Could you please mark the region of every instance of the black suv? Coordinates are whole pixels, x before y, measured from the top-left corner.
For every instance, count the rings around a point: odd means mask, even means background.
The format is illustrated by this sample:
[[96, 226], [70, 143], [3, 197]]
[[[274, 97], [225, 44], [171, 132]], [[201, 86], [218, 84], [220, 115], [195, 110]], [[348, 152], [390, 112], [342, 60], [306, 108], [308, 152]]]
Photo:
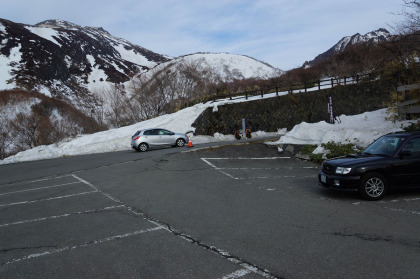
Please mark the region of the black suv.
[[368, 200], [378, 200], [382, 198], [390, 187], [409, 187], [420, 186], [420, 131], [416, 132], [400, 132], [384, 135], [371, 144], [363, 153], [356, 155], [349, 155], [324, 161], [318, 177], [320, 185], [329, 188], [335, 189], [358, 190], [362, 197]]

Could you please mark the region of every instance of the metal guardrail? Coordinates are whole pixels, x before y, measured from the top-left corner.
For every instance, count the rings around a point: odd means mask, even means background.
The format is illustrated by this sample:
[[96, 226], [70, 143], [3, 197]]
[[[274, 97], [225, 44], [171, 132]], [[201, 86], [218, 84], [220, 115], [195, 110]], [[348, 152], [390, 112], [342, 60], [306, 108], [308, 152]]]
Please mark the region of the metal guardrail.
[[[420, 103], [420, 99], [413, 99], [411, 100], [407, 100], [403, 102], [397, 104], [398, 112], [400, 114], [420, 114], [420, 105], [413, 105]], [[397, 88], [397, 92], [407, 92], [415, 89], [419, 89], [420, 88], [420, 84], [413, 84], [409, 85], [405, 85], [399, 86]]]
[[411, 104], [415, 104], [420, 103], [420, 99], [415, 99], [403, 102], [402, 102], [397, 105], [398, 107], [398, 113], [401, 114], [420, 114], [420, 105], [414, 105], [414, 106]]
[[229, 98], [230, 100], [243, 98], [247, 99], [252, 96], [256, 96], [260, 95], [262, 98], [266, 94], [271, 94], [275, 93], [278, 97], [280, 92], [288, 92], [292, 93], [298, 91], [302, 92], [315, 91], [330, 88], [337, 86], [347, 85], [359, 83], [361, 81], [371, 81], [372, 77], [371, 74], [365, 74], [363, 75], [358, 75], [351, 77], [336, 78], [332, 78], [314, 81], [301, 84], [292, 84], [285, 86], [277, 86], [273, 88], [267, 88], [261, 89], [228, 94], [224, 95], [219, 95], [212, 98], [213, 102], [217, 101], [219, 99], [225, 99]]

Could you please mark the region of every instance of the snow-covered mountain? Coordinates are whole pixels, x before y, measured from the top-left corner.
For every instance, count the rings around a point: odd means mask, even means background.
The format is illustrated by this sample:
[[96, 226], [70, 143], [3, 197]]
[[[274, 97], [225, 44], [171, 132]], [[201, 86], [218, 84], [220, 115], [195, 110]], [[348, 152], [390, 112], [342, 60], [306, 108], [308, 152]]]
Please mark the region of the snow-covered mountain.
[[4, 89], [19, 88], [27, 90], [37, 90], [48, 96], [64, 100], [80, 108], [89, 108], [95, 101], [95, 97], [92, 93], [108, 83], [119, 83], [127, 81], [136, 74], [146, 71], [161, 62], [168, 61], [169, 57], [158, 54], [119, 38], [113, 36], [101, 28], [85, 27], [59, 20], [48, 20], [32, 26], [13, 22], [0, 18], [0, 90]]
[[335, 45], [331, 48], [336, 52], [338, 52], [342, 51], [349, 46], [354, 45], [358, 43], [365, 42], [375, 43], [376, 44], [380, 42], [388, 40], [391, 36], [391, 34], [385, 29], [382, 28], [368, 33], [364, 35], [361, 35], [358, 33], [352, 36], [347, 36], [342, 39]]
[[84, 27], [68, 22], [60, 20], [49, 20], [33, 25], [16, 23], [0, 18], [0, 90], [16, 88], [27, 90], [35, 90], [51, 97], [63, 100], [84, 111], [89, 111], [105, 101], [106, 91], [112, 90], [114, 85], [126, 86], [134, 76], [147, 72], [151, 69], [158, 70], [158, 64], [160, 68], [168, 67], [168, 63], [175, 66], [186, 61], [193, 61], [201, 67], [210, 67], [220, 75], [219, 80], [226, 80], [230, 77], [241, 78], [259, 78], [270, 77], [279, 71], [265, 63], [242, 55], [201, 53], [175, 58], [153, 52], [123, 39], [115, 37], [100, 27]]
[[316, 56], [314, 60], [305, 62], [303, 66], [304, 67], [313, 65], [333, 55], [333, 54], [341, 52], [350, 47], [360, 43], [366, 43], [377, 44], [386, 41], [390, 39], [392, 35], [384, 28], [380, 28], [380, 29], [370, 32], [364, 35], [358, 33], [354, 35], [344, 37], [332, 47], [325, 52]]
[[172, 71], [178, 69], [180, 65], [196, 65], [198, 71], [202, 71], [208, 69], [218, 74], [218, 77], [223, 81], [229, 81], [233, 79], [239, 79], [258, 78], [265, 79], [280, 75], [284, 72], [276, 68], [275, 68], [268, 64], [247, 56], [227, 53], [196, 53], [192, 54], [181, 56], [159, 64], [145, 74], [149, 75], [153, 74], [164, 69]]

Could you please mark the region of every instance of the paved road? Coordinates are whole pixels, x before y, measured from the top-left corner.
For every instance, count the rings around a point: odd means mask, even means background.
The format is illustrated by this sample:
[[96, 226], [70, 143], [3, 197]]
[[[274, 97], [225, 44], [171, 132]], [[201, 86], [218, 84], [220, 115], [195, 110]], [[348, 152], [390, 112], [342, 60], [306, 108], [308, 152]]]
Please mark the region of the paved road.
[[0, 278], [268, 278], [324, 278], [328, 277], [351, 278], [417, 278], [420, 271], [420, 225], [420, 191], [396, 191], [380, 202], [364, 202], [354, 193], [340, 193], [324, 190], [317, 185], [317, 165], [290, 157], [258, 142], [203, 150], [171, 148], [142, 153], [128, 151], [84, 156], [0, 166]]

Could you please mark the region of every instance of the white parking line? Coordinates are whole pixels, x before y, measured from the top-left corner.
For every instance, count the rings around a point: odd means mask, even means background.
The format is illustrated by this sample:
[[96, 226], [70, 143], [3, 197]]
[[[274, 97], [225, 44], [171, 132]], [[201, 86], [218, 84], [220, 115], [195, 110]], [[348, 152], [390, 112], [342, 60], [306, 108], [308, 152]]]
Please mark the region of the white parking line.
[[[72, 194], [54, 197], [41, 199], [21, 201], [10, 203], [4, 204], [0, 204], [0, 207], [9, 206], [13, 206], [48, 201], [52, 200], [68, 198], [76, 196], [88, 194], [98, 192], [98, 189], [91, 184], [75, 175], [64, 175], [62, 176], [50, 177], [46, 178], [29, 181], [25, 182], [26, 183], [22, 185], [26, 185], [39, 182], [51, 181], [52, 180], [59, 179], [67, 177], [73, 177], [76, 181], [65, 183], [54, 185], [42, 187], [27, 189], [16, 191], [9, 192], [0, 194], [0, 196], [3, 196], [28, 192], [35, 191], [40, 191], [48, 189], [67, 186], [82, 183], [88, 186], [94, 190], [92, 191], [88, 191]], [[7, 185], [1, 185], [4, 186], [9, 186], [14, 184], [9, 184]]]
[[0, 224], [0, 228], [15, 225], [24, 224], [29, 223], [42, 221], [51, 219], [55, 219], [72, 216], [75, 215], [79, 215], [88, 213], [99, 212], [125, 207], [126, 206], [120, 205], [118, 206], [113, 206], [107, 207], [100, 209], [96, 209], [78, 212], [69, 213], [60, 215], [51, 216], [28, 220], [24, 220], [11, 223], [4, 224]]
[[101, 191], [95, 186], [89, 182], [81, 178], [74, 174], [72, 174], [73, 177], [85, 184], [89, 186], [96, 191], [99, 192], [106, 197], [115, 202], [120, 203], [122, 202], [108, 194]]
[[[91, 191], [36, 200], [28, 201], [24, 201], [1, 205], [0, 207], [5, 206], [25, 204], [61, 199], [93, 193], [99, 193], [116, 203], [118, 205], [95, 209], [50, 216], [42, 217], [30, 220], [22, 220], [4, 224], [0, 224], [0, 228], [30, 223], [39, 222], [52, 219], [65, 218], [71, 216], [116, 209], [123, 208], [136, 215], [143, 218], [152, 224], [151, 228], [112, 236], [85, 242], [71, 246], [67, 246], [55, 249], [47, 250], [39, 253], [35, 253], [23, 256], [19, 258], [11, 259], [1, 265], [7, 265], [46, 256], [52, 255], [85, 247], [88, 247], [121, 239], [128, 238], [162, 229], [172, 233], [185, 240], [191, 242], [192, 237], [186, 237], [182, 234], [175, 234], [173, 230], [165, 224], [153, 219], [138, 211], [124, 204], [119, 200], [111, 195], [100, 190], [98, 187], [74, 174], [69, 175], [78, 181], [64, 184], [45, 187], [41, 187], [36, 189], [17, 191], [14, 193], [19, 193], [34, 190], [40, 190], [67, 185], [82, 183], [90, 187]], [[251, 273], [259, 274], [267, 278], [272, 278], [267, 271], [258, 269], [258, 268], [245, 262], [240, 262], [229, 254], [212, 246], [212, 251], [215, 250], [220, 255], [229, 261], [240, 266], [241, 269], [223, 276], [222, 279], [239, 278], [245, 276]], [[55, 178], [50, 178], [46, 179], [38, 180], [35, 182], [40, 182], [50, 180]], [[263, 158], [253, 158], [256, 159], [265, 159]], [[32, 183], [36, 181], [25, 182]], [[214, 166], [207, 161], [212, 167]], [[225, 173], [226, 175], [230, 176], [229, 174]]]
[[[270, 177], [265, 176], [243, 177], [236, 177], [229, 173], [225, 170], [289, 170], [298, 169], [295, 167], [271, 167], [267, 168], [261, 167], [262, 168], [257, 167], [253, 167], [249, 168], [245, 167], [218, 167], [214, 164], [209, 161], [212, 160], [268, 160], [285, 159], [289, 159], [292, 157], [261, 157], [257, 158], [247, 157], [228, 157], [222, 158], [224, 157], [218, 158], [202, 158], [200, 159], [216, 170], [231, 178], [236, 180], [253, 179], [257, 179], [280, 178], [294, 178], [297, 176], [291, 175], [269, 176]], [[317, 169], [317, 167], [300, 167], [303, 169]], [[298, 176], [301, 177], [314, 177], [317, 175], [310, 175], [308, 176]]]
[[251, 271], [247, 269], [242, 269], [238, 270], [232, 273], [226, 275], [221, 278], [223, 279], [233, 279], [242, 277], [250, 273], [251, 273]]
[[[420, 197], [417, 197], [413, 198], [406, 198], [387, 200], [383, 200], [377, 201], [378, 206], [379, 205], [386, 204], [393, 204], [404, 203], [408, 203], [413, 202], [420, 201]], [[362, 202], [358, 201], [360, 202], [354, 202], [353, 205], [361, 205], [370, 204], [370, 202]], [[384, 207], [384, 208], [388, 208], [389, 209], [388, 207]]]
[[85, 180], [84, 180], [81, 178], [74, 174], [70, 175], [79, 181], [89, 186], [96, 191], [99, 191], [97, 187], [96, 187], [92, 184]]
[[201, 158], [201, 160], [202, 160], [206, 163], [212, 167], [216, 169], [219, 169], [217, 167], [208, 161], [209, 160], [213, 158]]
[[6, 186], [15, 185], [24, 183], [25, 184], [37, 183], [38, 182], [46, 181], [54, 179], [58, 179], [66, 177], [68, 177], [71, 175], [64, 175], [60, 176], [52, 176], [43, 178], [30, 181], [20, 182], [15, 182], [6, 184], [2, 184], [1, 183], [0, 188]]
[[[264, 270], [260, 270], [253, 266], [243, 262], [239, 264], [236, 259], [226, 252], [218, 249], [215, 247], [213, 245], [211, 250], [215, 251], [229, 261], [239, 265], [244, 268], [226, 276], [237, 276], [235, 277], [225, 277], [228, 278], [238, 278], [246, 275], [249, 273], [254, 273], [259, 274], [267, 278], [273, 278]], [[151, 223], [157, 226], [157, 227], [144, 231], [140, 231], [141, 233], [156, 230], [162, 229], [174, 234], [174, 230], [169, 228], [168, 226], [156, 220], [153, 220], [149, 217], [146, 218], [143, 213], [138, 212], [132, 208], [127, 206], [127, 210], [139, 216], [147, 219]], [[74, 177], [83, 182], [90, 185], [100, 193], [113, 201], [117, 203], [122, 204], [122, 202], [108, 194], [101, 191], [96, 187], [90, 183], [77, 176], [73, 174]], [[62, 248], [53, 251], [56, 253], [80, 247], [87, 246], [82, 244], [71, 248]], [[184, 234], [175, 234], [182, 239], [191, 243], [191, 237], [186, 237]], [[112, 237], [114, 238], [106, 241], [110, 241], [122, 237]], [[24, 260], [29, 259], [26, 257], [21, 259]], [[51, 254], [48, 253], [44, 255]]]
[[219, 157], [213, 158], [215, 157], [207, 158], [203, 158], [201, 159], [219, 160], [267, 160], [284, 159], [289, 159], [292, 157], [288, 156], [284, 156], [282, 157]]
[[384, 208], [389, 210], [392, 211], [411, 214], [417, 215], [420, 215], [420, 212], [418, 211], [410, 210], [400, 209], [385, 207]]
[[[66, 176], [68, 177], [72, 177], [77, 181], [68, 183], [27, 190], [17, 191], [14, 193], [26, 192], [26, 191], [47, 189], [53, 187], [82, 183], [90, 187], [93, 190], [86, 192], [50, 198], [28, 201], [24, 201], [1, 205], [0, 206], [5, 206], [27, 204], [44, 201], [48, 201], [66, 198], [93, 193], [101, 193], [104, 197], [114, 201], [118, 205], [83, 211], [43, 217], [29, 220], [23, 220], [4, 224], [0, 224], [0, 228], [5, 227], [30, 223], [39, 222], [52, 219], [65, 218], [71, 216], [104, 211], [113, 210], [120, 208], [124, 208], [129, 211], [138, 216], [143, 216], [140, 214], [123, 204], [118, 200], [110, 195], [101, 191], [95, 186], [89, 182], [73, 174]], [[166, 229], [165, 227], [151, 220], [147, 220], [154, 226], [150, 229], [140, 230], [119, 235], [116, 235], [71, 246], [64, 247], [39, 253], [32, 254], [19, 258], [13, 259], [5, 263], [5, 265], [54, 254], [88, 246], [99, 244], [133, 236], [162, 229]], [[36, 180], [37, 182], [41, 182], [54, 179], [55, 178], [44, 179]], [[33, 183], [34, 181], [30, 181], [25, 184]]]
[[12, 194], [19, 193], [34, 191], [47, 189], [52, 188], [67, 186], [68, 185], [82, 183], [79, 181], [75, 181], [77, 182], [72, 182], [61, 184], [49, 186], [42, 187], [36, 188], [28, 189], [17, 191], [9, 192], [0, 194], [0, 196]]
[[268, 160], [285, 159], [289, 159], [292, 157], [261, 157], [257, 158], [249, 157], [222, 157], [220, 158], [201, 158], [201, 160], [202, 160], [211, 166], [217, 169], [218, 169], [216, 166], [209, 162], [209, 160]]
[[21, 258], [13, 259], [5, 263], [5, 265], [11, 264], [22, 261], [26, 260], [40, 257], [50, 255], [75, 249], [99, 244], [129, 237], [135, 236], [137, 235], [162, 229], [162, 227], [158, 226], [159, 227], [154, 227], [149, 229], [136, 231], [133, 232], [120, 235], [117, 235], [101, 239], [83, 243], [78, 245], [73, 246], [69, 246], [57, 249], [46, 251], [41, 253], [37, 253], [28, 255]]
[[0, 207], [8, 206], [12, 206], [24, 204], [28, 204], [40, 202], [48, 201], [52, 200], [68, 198], [76, 196], [89, 194], [98, 192], [96, 191], [86, 191], [88, 192], [83, 192], [79, 193], [66, 195], [62, 196], [54, 197], [50, 198], [42, 199], [27, 201], [22, 201], [13, 203], [5, 204], [0, 204]]

